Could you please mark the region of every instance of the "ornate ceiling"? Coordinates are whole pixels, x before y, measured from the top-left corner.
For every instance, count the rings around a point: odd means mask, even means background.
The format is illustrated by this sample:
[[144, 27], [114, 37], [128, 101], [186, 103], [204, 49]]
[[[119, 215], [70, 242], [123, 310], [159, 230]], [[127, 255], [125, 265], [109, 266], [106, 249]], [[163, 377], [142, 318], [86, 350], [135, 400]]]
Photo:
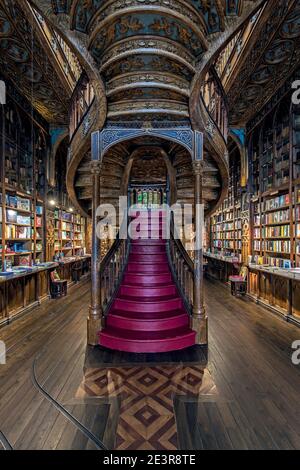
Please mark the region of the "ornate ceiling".
[[[49, 0], [31, 1], [45, 16], [63, 18], [64, 24], [82, 38], [97, 70], [104, 80], [108, 105], [108, 119], [113, 120], [150, 120], [154, 115], [157, 120], [169, 119], [189, 120], [191, 87], [199, 63], [226, 30], [232, 30], [255, 8], [262, 2], [247, 0]], [[279, 86], [299, 61], [300, 13], [300, 1], [268, 0], [274, 6], [268, 10], [268, 19], [255, 36], [255, 41], [234, 81], [234, 85], [228, 93], [232, 126], [245, 123]], [[44, 118], [50, 122], [65, 123], [68, 115], [69, 97], [60, 81], [59, 76], [47, 56], [22, 7], [23, 0], [0, 0], [0, 62], [3, 66], [3, 70], [14, 82], [19, 89], [34, 105]]]
[[154, 115], [156, 120], [170, 120], [190, 121], [190, 93], [193, 79], [200, 61], [209, 50], [213, 51], [212, 42], [218, 47], [218, 41], [225, 40], [261, 2], [253, 0], [75, 0], [51, 0], [30, 0], [41, 12], [65, 32], [81, 52], [86, 48], [96, 69], [100, 73], [105, 85], [108, 108], [107, 118], [114, 121], [121, 120], [151, 120]]
[[273, 95], [299, 64], [300, 56], [300, 0], [289, 1], [283, 0], [272, 0], [267, 15], [262, 18], [252, 38], [246, 53], [241, 59], [238, 67], [232, 77], [230, 89], [227, 90], [230, 113], [230, 123], [235, 126], [244, 125], [252, 118]]
[[68, 113], [68, 103], [69, 97], [61, 83], [59, 77], [48, 58], [32, 26], [19, 1], [13, 0], [0, 0], [0, 56], [1, 72], [12, 80], [21, 93], [31, 102], [35, 108], [48, 122], [63, 123], [67, 123]]

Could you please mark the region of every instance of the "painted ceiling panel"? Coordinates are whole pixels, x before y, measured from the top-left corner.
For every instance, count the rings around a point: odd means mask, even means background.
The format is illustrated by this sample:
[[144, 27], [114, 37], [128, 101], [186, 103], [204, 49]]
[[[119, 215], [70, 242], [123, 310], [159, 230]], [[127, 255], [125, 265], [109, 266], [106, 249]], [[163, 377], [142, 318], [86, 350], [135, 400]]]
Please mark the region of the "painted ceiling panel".
[[296, 68], [300, 60], [300, 0], [289, 3], [283, 0], [278, 0], [269, 15], [258, 24], [258, 31], [253, 40], [253, 44], [248, 49], [246, 55], [241, 57], [242, 64], [236, 74], [232, 85], [228, 92], [228, 97], [230, 113], [230, 120], [232, 125], [242, 125], [249, 121], [269, 100]]
[[0, 61], [4, 75], [7, 75], [17, 87], [42, 115], [47, 121], [62, 123], [66, 122], [68, 114], [68, 98], [57, 74], [51, 65], [46, 55], [44, 50], [23, 11], [17, 1], [13, 0], [0, 0]]

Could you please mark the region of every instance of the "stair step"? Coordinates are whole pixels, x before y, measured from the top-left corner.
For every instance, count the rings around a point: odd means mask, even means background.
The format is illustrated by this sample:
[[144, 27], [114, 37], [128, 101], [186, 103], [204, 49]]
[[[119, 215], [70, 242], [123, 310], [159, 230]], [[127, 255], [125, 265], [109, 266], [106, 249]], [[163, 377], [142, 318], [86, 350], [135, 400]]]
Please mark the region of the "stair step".
[[181, 308], [176, 310], [159, 312], [146, 312], [142, 310], [140, 311], [135, 312], [129, 311], [119, 310], [113, 307], [110, 311], [108, 315], [116, 315], [121, 317], [128, 318], [138, 319], [143, 321], [145, 320], [160, 319], [164, 319], [175, 316], [186, 315], [188, 319], [189, 317], [186, 312], [185, 309]]
[[143, 331], [122, 330], [117, 328], [108, 327], [99, 333], [99, 344], [110, 349], [129, 352], [140, 353], [150, 353], [165, 352], [179, 350], [195, 345], [195, 337], [196, 333], [188, 327], [182, 327], [174, 330], [149, 332]]
[[189, 318], [185, 311], [181, 310], [177, 310], [179, 311], [163, 312], [155, 315], [146, 315], [140, 312], [134, 312], [111, 311], [107, 319], [107, 327], [117, 328], [121, 329], [137, 331], [143, 331], [150, 332], [175, 329], [189, 326]]
[[132, 284], [136, 286], [142, 286], [140, 287], [148, 286], [150, 286], [149, 287], [158, 285], [161, 286], [165, 284], [169, 284], [172, 280], [172, 276], [170, 272], [169, 273], [165, 273], [153, 275], [149, 274], [127, 273], [125, 275], [123, 280], [124, 284], [130, 285]]
[[120, 296], [125, 297], [135, 297], [142, 298], [146, 297], [151, 298], [164, 297], [173, 296], [177, 294], [177, 290], [175, 284], [170, 284], [162, 287], [158, 286], [154, 287], [134, 286], [126, 285], [122, 284], [119, 293]]
[[126, 272], [131, 273], [152, 273], [154, 274], [167, 273], [169, 272], [169, 268], [168, 264], [165, 263], [147, 264], [129, 261]]
[[122, 310], [130, 312], [165, 312], [173, 310], [177, 310], [183, 308], [183, 304], [181, 298], [179, 297], [159, 299], [155, 300], [147, 298], [142, 298], [133, 300], [125, 298], [117, 297], [113, 305], [114, 309]]
[[159, 254], [155, 253], [149, 254], [143, 254], [137, 253], [139, 254], [132, 253], [130, 257], [130, 262], [138, 262], [148, 264], [164, 263], [168, 264], [168, 261], [166, 253]]
[[163, 245], [164, 247], [166, 246], [166, 242], [165, 240], [153, 239], [139, 239], [135, 240], [131, 240], [131, 243], [134, 244], [144, 246], [148, 246]]
[[156, 254], [164, 254], [166, 253], [166, 249], [164, 245], [156, 245], [148, 246], [147, 244], [143, 245], [134, 244], [131, 248], [131, 254], [136, 254], [140, 255], [147, 254], [151, 255]]
[[168, 235], [166, 231], [159, 230], [153, 229], [154, 230], [147, 229], [143, 229], [141, 230], [133, 231], [131, 230], [130, 229], [128, 233], [130, 237], [134, 240], [142, 238], [145, 239], [153, 239], [155, 240], [166, 239]]

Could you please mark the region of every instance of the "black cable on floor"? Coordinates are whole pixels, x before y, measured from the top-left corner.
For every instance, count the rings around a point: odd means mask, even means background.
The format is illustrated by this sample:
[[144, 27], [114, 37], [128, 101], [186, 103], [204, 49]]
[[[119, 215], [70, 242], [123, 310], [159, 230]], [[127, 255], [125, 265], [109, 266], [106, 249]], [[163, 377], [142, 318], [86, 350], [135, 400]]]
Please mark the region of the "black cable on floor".
[[13, 448], [8, 440], [2, 431], [0, 431], [0, 442], [2, 445], [5, 451], [6, 450], [13, 450]]
[[36, 363], [40, 355], [40, 353], [34, 360], [32, 366], [32, 380], [34, 385], [46, 399], [54, 405], [65, 417], [67, 419], [81, 431], [87, 438], [93, 442], [98, 449], [104, 450], [108, 450], [103, 443], [76, 418], [70, 413], [66, 409], [66, 408], [59, 403], [40, 385], [37, 379], [36, 374]]

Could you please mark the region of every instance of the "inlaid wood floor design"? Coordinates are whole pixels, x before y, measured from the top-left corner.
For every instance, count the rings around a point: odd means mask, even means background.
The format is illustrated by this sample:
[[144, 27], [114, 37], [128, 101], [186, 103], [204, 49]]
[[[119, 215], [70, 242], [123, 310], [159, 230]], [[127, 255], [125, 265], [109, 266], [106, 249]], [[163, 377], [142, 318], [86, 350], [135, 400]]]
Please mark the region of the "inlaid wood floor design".
[[179, 446], [174, 409], [174, 400], [176, 396], [188, 396], [196, 400], [200, 396], [214, 396], [216, 392], [215, 386], [208, 372], [203, 366], [165, 365], [148, 367], [148, 366], [125, 368], [87, 369], [85, 377], [77, 393], [77, 398], [84, 398], [88, 396], [117, 398], [119, 405], [118, 412], [119, 416], [114, 447], [118, 450], [177, 450]]
[[26, 316], [0, 330], [0, 339], [5, 341], [8, 352], [6, 366], [0, 366], [0, 429], [15, 449], [96, 449], [95, 444], [61, 414], [33, 385], [31, 376], [33, 359], [39, 354], [36, 370], [39, 383], [71, 413], [109, 448], [228, 449], [300, 449], [300, 368], [291, 364], [291, 343], [300, 338], [300, 329], [281, 320], [260, 307], [243, 299], [233, 299], [228, 290], [219, 284], [206, 283], [206, 293], [210, 338], [208, 363], [205, 367], [203, 354], [194, 348], [181, 353], [162, 355], [126, 355], [101, 349], [86, 349], [86, 319], [89, 302], [89, 284], [80, 285], [65, 299], [46, 302]]

